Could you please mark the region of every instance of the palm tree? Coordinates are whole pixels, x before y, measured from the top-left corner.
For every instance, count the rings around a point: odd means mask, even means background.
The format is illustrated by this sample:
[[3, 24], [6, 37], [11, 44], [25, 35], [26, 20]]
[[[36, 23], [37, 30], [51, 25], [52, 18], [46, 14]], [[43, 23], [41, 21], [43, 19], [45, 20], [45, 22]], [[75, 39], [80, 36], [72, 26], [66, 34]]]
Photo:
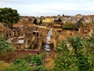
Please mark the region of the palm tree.
[[[94, 65], [93, 57], [90, 49], [94, 46], [94, 44], [92, 44], [93, 40], [93, 36], [91, 41], [91, 37], [90, 39], [82, 39], [81, 37], [77, 36], [69, 38], [67, 40], [59, 44], [61, 45], [57, 46], [58, 53], [56, 54], [55, 63], [55, 67], [54, 67], [56, 71], [93, 71], [94, 69], [93, 67]], [[65, 45], [67, 45], [68, 42], [70, 45], [69, 47], [74, 48], [70, 51], [66, 48], [69, 48]]]
[[68, 50], [67, 43], [66, 42], [68, 41], [64, 40], [66, 41], [62, 41], [60, 44], [60, 45], [57, 46], [58, 53], [56, 55], [55, 59], [54, 63], [55, 61], [55, 66], [54, 67], [55, 71], [77, 71], [77, 64], [76, 66], [77, 58], [76, 57], [72, 55], [70, 50]]
[[[91, 55], [90, 48], [92, 48], [94, 46], [94, 44], [92, 44], [92, 42], [87, 42], [90, 41], [90, 39], [87, 40], [87, 39], [83, 39], [80, 37], [79, 36], [76, 36], [69, 39], [69, 41], [74, 49], [74, 51], [76, 55], [76, 57], [78, 61], [77, 61], [77, 65], [78, 65], [78, 71], [92, 71], [92, 70], [90, 70], [92, 68], [92, 64], [93, 62], [92, 62], [92, 54]], [[91, 41], [93, 41], [92, 39]], [[92, 38], [93, 39], [93, 38]]]
[[75, 36], [67, 39], [69, 43], [70, 43], [74, 50], [75, 54], [77, 54], [77, 50], [80, 49], [84, 48], [83, 47], [82, 43], [83, 44], [81, 37], [77, 36]]

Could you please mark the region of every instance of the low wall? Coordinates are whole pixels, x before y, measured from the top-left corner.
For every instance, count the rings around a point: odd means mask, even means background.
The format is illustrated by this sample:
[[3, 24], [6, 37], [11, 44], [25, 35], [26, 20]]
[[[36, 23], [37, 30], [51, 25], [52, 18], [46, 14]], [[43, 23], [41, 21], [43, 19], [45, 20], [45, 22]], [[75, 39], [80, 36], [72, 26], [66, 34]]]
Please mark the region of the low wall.
[[27, 50], [23, 49], [24, 50], [18, 49], [20, 50], [15, 50], [16, 53], [21, 54], [22, 54], [22, 53], [26, 55], [27, 54], [39, 54], [39, 51], [37, 50], [25, 49]]

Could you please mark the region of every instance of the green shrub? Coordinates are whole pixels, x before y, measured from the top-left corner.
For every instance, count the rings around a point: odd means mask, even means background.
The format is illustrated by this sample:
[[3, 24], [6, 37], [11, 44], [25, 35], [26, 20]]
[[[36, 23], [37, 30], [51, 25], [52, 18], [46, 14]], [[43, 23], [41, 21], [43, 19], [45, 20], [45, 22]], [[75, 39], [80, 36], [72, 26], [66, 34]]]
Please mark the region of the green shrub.
[[37, 66], [42, 65], [42, 60], [40, 56], [40, 55], [35, 54], [32, 58], [32, 60]]
[[63, 25], [62, 28], [66, 30], [71, 30], [75, 29], [75, 24], [73, 23], [67, 23]]
[[34, 69], [34, 71], [47, 71], [46, 67], [41, 65], [42, 66], [36, 66]]
[[25, 59], [29, 64], [32, 60], [32, 58], [30, 54], [28, 54]]
[[24, 59], [17, 59], [12, 63], [14, 64], [10, 64], [12, 65], [4, 70], [5, 71], [32, 71], [29, 65], [29, 63], [28, 65]]

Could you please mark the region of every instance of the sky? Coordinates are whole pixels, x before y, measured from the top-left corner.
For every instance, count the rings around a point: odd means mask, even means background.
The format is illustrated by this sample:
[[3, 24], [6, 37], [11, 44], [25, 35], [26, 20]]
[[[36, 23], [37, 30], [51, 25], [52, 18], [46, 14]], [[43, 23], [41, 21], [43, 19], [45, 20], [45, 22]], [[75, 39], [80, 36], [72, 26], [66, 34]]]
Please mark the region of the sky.
[[0, 0], [0, 8], [9, 7], [13, 9], [16, 9], [20, 15], [25, 16], [47, 16], [60, 15], [64, 15], [62, 14], [67, 15], [72, 15], [81, 14], [86, 15], [90, 14], [88, 15], [94, 14], [94, 0]]

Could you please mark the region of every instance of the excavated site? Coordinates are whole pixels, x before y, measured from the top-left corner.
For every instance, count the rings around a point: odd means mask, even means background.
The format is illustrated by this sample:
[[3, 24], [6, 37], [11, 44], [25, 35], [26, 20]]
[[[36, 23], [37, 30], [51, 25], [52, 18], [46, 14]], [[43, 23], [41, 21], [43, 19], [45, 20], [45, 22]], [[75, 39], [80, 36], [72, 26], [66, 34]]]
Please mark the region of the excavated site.
[[[18, 23], [13, 25], [13, 27], [11, 28], [6, 27], [2, 25], [0, 25], [0, 34], [1, 32], [6, 39], [7, 37], [7, 42], [11, 44], [12, 44], [12, 46], [18, 54], [25, 54], [25, 55], [29, 53], [32, 54], [39, 54], [43, 56], [44, 56], [44, 63], [48, 68], [53, 65], [53, 60], [57, 51], [56, 50], [56, 46], [60, 44], [60, 41], [61, 43], [63, 39], [64, 40], [69, 37], [78, 35], [84, 38], [87, 38], [91, 36], [94, 32], [94, 26], [92, 25], [85, 25], [81, 27], [77, 30], [66, 30], [62, 29], [62, 25], [57, 23], [42, 23], [41, 25], [37, 25], [30, 23], [24, 24], [21, 22]], [[46, 52], [46, 56], [45, 54]]]

